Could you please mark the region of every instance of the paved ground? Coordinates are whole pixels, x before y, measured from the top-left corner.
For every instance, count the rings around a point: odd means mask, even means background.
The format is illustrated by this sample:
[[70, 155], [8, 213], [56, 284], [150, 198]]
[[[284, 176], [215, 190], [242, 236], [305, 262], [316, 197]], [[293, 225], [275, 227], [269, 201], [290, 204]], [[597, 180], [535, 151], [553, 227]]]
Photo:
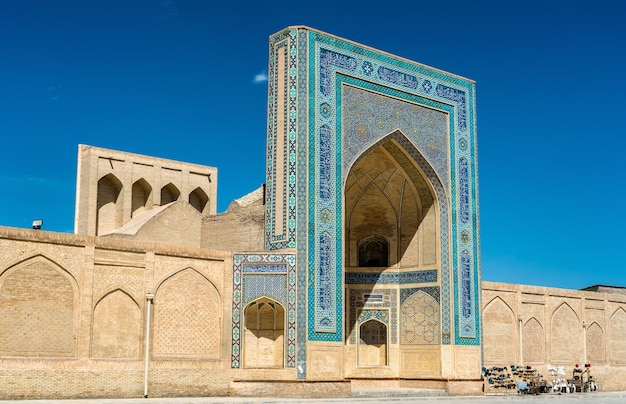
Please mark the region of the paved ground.
[[566, 394], [561, 395], [545, 394], [537, 396], [519, 396], [515, 395], [499, 396], [444, 397], [408, 397], [380, 398], [347, 398], [325, 399], [294, 399], [272, 398], [237, 398], [231, 397], [197, 398], [156, 398], [108, 399], [47, 400], [0, 400], [0, 404], [146, 404], [218, 404], [222, 403], [229, 404], [311, 404], [318, 403], [322, 404], [363, 403], [377, 403], [388, 402], [392, 404], [412, 404], [426, 402], [432, 404], [457, 404], [467, 402], [474, 404], [511, 404], [515, 403], [534, 404], [584, 404], [588, 403], [601, 404], [621, 404], [626, 403], [626, 392], [594, 392], [596, 393]]

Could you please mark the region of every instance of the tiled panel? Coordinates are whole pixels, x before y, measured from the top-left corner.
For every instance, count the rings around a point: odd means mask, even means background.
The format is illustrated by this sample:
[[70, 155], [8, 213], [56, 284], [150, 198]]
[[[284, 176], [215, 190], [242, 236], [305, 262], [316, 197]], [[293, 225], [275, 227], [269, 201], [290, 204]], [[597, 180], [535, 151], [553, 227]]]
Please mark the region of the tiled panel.
[[267, 297], [277, 301], [285, 307], [287, 315], [287, 323], [286, 366], [291, 368], [296, 367], [296, 258], [294, 254], [282, 254], [269, 253], [265, 254], [234, 254], [233, 259], [234, 264], [233, 273], [232, 344], [231, 368], [241, 368], [242, 326], [241, 321], [246, 304], [261, 297]]

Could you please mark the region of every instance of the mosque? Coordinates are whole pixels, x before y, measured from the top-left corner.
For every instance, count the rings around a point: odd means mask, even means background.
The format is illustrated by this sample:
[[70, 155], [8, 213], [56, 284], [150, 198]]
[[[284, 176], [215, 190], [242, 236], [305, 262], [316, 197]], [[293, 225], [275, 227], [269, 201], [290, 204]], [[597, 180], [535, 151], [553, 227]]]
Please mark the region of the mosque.
[[474, 395], [486, 392], [481, 369], [493, 366], [530, 366], [548, 375], [547, 367], [591, 363], [602, 390], [626, 390], [626, 296], [623, 289], [600, 286], [581, 291], [489, 282], [481, 280], [475, 83], [470, 80], [303, 26], [293, 26], [272, 35], [269, 40], [268, 108], [265, 185], [232, 202], [226, 212], [216, 213], [218, 168], [81, 145], [78, 149], [75, 235], [0, 226], [0, 399], [60, 397], [256, 396], [343, 397], [370, 390], [427, 389], [453, 395]]

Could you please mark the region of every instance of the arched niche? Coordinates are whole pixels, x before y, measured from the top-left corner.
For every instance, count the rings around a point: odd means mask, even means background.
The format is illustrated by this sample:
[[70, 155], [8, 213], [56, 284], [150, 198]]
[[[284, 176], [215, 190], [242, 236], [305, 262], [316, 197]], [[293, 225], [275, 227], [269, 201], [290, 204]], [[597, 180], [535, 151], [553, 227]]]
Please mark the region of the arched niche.
[[121, 192], [123, 187], [121, 181], [112, 173], [103, 177], [98, 181], [97, 190], [97, 207], [96, 222], [97, 224], [96, 235], [100, 235], [108, 233], [123, 226], [123, 198], [121, 198]]
[[149, 184], [145, 179], [141, 178], [134, 183], [132, 187], [132, 202], [131, 217], [134, 217], [138, 214], [142, 212], [146, 209], [149, 209], [152, 205], [152, 188]]
[[592, 324], [587, 327], [586, 337], [587, 357], [587, 362], [592, 363], [605, 363], [606, 359], [606, 348], [604, 332], [600, 326], [597, 322], [593, 322]]
[[626, 338], [623, 337], [626, 335], [626, 311], [620, 306], [611, 316], [609, 326], [610, 333], [609, 342], [609, 356], [611, 364], [626, 364]]
[[244, 339], [243, 339], [244, 351], [243, 359], [245, 368], [276, 368], [284, 366], [285, 324], [285, 309], [280, 303], [268, 298], [260, 298], [249, 303], [244, 310]]
[[67, 270], [48, 258], [38, 255], [16, 264], [4, 271], [0, 276], [0, 318], [7, 326], [0, 327], [0, 356], [37, 357], [75, 357], [76, 342], [78, 287], [75, 279]]
[[524, 323], [523, 328], [522, 340], [523, 360], [523, 364], [534, 363], [543, 363], [545, 360], [545, 342], [543, 328], [539, 321], [534, 317], [532, 317]]
[[189, 195], [189, 202], [195, 209], [204, 214], [207, 207], [209, 201], [209, 197], [200, 187], [196, 187]]
[[389, 241], [384, 237], [376, 235], [372, 235], [361, 238], [358, 242], [358, 267], [388, 267], [389, 263]]
[[399, 132], [394, 132], [366, 150], [351, 166], [345, 181], [345, 190], [346, 266], [351, 267], [358, 267], [359, 241], [366, 237], [375, 235], [386, 239], [389, 244], [389, 266], [397, 266], [407, 268], [435, 264], [438, 256], [436, 198], [428, 180], [417, 163], [396, 139], [405, 137]]
[[160, 205], [162, 206], [167, 204], [178, 200], [180, 196], [180, 191], [173, 183], [169, 183], [161, 188]]
[[579, 361], [582, 356], [582, 345], [580, 336], [582, 328], [579, 318], [570, 305], [566, 303], [562, 303], [552, 314], [551, 323], [551, 360], [556, 363], [566, 363]]
[[96, 304], [93, 310], [91, 356], [95, 358], [115, 358], [136, 359], [140, 357], [141, 351], [142, 313], [137, 303], [129, 294], [119, 288], [102, 297]]
[[518, 363], [518, 349], [519, 334], [517, 328], [517, 322], [513, 311], [509, 305], [499, 297], [496, 297], [487, 304], [483, 310], [483, 339], [484, 361], [486, 365], [495, 365], [505, 363]]
[[359, 329], [358, 358], [358, 366], [386, 366], [388, 362], [388, 338], [387, 325], [382, 322], [375, 319], [370, 319], [360, 324]]
[[166, 358], [199, 358], [218, 359], [220, 355], [222, 324], [222, 309], [221, 298], [217, 289], [205, 276], [192, 268], [187, 268], [174, 273], [159, 284], [154, 297], [154, 330], [153, 353], [155, 357]]

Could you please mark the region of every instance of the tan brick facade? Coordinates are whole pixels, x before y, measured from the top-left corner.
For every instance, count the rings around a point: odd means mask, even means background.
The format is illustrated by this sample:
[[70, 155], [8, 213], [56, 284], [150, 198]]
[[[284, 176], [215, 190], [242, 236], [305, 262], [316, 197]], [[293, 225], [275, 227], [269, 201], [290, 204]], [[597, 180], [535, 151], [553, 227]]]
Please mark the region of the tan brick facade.
[[482, 282], [482, 292], [484, 344], [484, 367], [499, 367], [515, 365], [533, 366], [549, 380], [548, 366], [565, 366], [567, 378], [572, 378], [572, 373], [576, 364], [590, 363], [593, 375], [603, 390], [626, 390], [626, 295], [612, 292], [610, 288], [604, 288], [602, 292], [570, 290], [533, 286], [487, 282]]
[[[144, 395], [146, 320], [146, 294], [153, 293], [147, 392], [152, 396], [242, 395], [301, 394], [312, 397], [349, 394], [351, 388], [390, 387], [389, 381], [363, 380], [351, 387], [343, 378], [353, 355], [347, 345], [344, 354], [333, 344], [310, 344], [308, 361], [315, 372], [308, 382], [299, 387], [286, 383], [295, 380], [294, 369], [260, 369], [253, 365], [238, 369], [230, 369], [232, 296], [231, 253], [213, 250], [169, 246], [116, 239], [7, 228], [0, 228], [0, 390], [0, 398], [83, 397], [135, 397]], [[626, 388], [623, 376], [626, 372], [626, 295], [483, 282], [484, 366], [532, 365], [547, 375], [547, 365], [572, 367], [577, 363], [592, 362], [594, 376], [605, 390]], [[403, 350], [400, 366], [417, 377], [439, 374], [442, 370], [413, 365], [439, 362], [438, 357], [446, 355], [445, 347], [418, 345], [412, 350]], [[457, 375], [463, 375], [463, 363], [469, 364], [467, 375], [475, 374], [473, 347], [456, 347], [450, 362], [455, 364]], [[412, 387], [445, 388], [451, 394], [477, 393], [476, 387], [467, 382], [436, 384], [415, 380]], [[316, 384], [315, 377], [336, 382]]]
[[75, 233], [87, 235], [104, 235], [120, 228], [142, 214], [149, 213], [155, 206], [163, 206], [176, 201], [185, 201], [202, 215], [216, 214], [217, 178], [217, 168], [141, 155], [84, 145], [79, 145], [75, 221]]
[[150, 395], [162, 396], [227, 394], [229, 383], [228, 360], [230, 356], [229, 328], [232, 274], [231, 253], [102, 238], [6, 228], [0, 228], [0, 394], [1, 398], [48, 397], [136, 397], [144, 394], [144, 384], [147, 294], [153, 293], [148, 382]]

